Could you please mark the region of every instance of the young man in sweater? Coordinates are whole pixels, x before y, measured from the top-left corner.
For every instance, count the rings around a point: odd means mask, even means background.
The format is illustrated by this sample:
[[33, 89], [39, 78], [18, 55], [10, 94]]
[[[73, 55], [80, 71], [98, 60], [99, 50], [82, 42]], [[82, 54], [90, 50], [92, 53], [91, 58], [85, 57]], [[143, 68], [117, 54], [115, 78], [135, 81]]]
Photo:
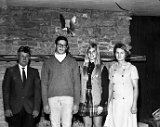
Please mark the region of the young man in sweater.
[[41, 73], [42, 89], [42, 95], [44, 112], [48, 114], [50, 114], [50, 118], [52, 127], [60, 127], [62, 124], [62, 127], [71, 127], [72, 121], [72, 114], [74, 114], [78, 112], [79, 103], [80, 97], [80, 78], [79, 69], [78, 65], [76, 61], [68, 52], [69, 49], [68, 42], [67, 38], [63, 36], [58, 36], [55, 41], [55, 52], [53, 56], [44, 62]]

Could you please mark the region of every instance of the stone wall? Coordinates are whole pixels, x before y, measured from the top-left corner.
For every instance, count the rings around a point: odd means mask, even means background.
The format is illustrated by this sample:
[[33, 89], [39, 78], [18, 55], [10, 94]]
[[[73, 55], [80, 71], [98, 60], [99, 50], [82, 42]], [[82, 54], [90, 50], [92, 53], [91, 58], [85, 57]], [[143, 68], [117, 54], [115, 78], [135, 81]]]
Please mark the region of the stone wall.
[[[85, 54], [87, 46], [90, 42], [94, 42], [98, 44], [100, 50], [102, 55], [112, 56], [113, 46], [118, 42], [122, 42], [128, 45], [130, 44], [130, 36], [129, 32], [130, 20], [130, 14], [125, 12], [115, 12], [95, 10], [83, 9], [84, 10], [79, 9], [53, 8], [42, 8], [20, 7], [9, 7], [6, 9], [0, 9], [0, 55], [15, 55], [18, 48], [22, 45], [27, 45], [31, 47], [33, 55], [51, 55], [54, 51], [54, 40], [58, 35], [62, 35], [67, 36], [69, 41], [70, 49], [71, 54], [76, 55], [81, 55]], [[1, 89], [3, 77], [6, 67], [14, 65], [16, 61], [9, 61], [11, 62], [4, 61], [0, 61], [0, 126], [7, 127], [7, 125], [4, 119], [2, 93]], [[64, 29], [61, 29], [60, 14], [62, 14], [66, 21], [71, 19], [74, 16], [76, 16], [75, 30], [71, 33], [67, 33]], [[42, 62], [32, 62], [32, 66], [39, 69], [41, 71]]]

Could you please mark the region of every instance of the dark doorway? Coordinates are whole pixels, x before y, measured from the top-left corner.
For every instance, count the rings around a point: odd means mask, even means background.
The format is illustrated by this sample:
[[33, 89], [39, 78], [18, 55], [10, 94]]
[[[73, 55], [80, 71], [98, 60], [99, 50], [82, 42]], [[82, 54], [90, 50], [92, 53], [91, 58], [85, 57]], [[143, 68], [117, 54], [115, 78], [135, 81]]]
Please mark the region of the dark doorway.
[[130, 28], [131, 40], [132, 50], [132, 54], [137, 55], [146, 55], [147, 61], [143, 62], [137, 62], [133, 63], [137, 66], [139, 72], [140, 80], [139, 85], [140, 95], [139, 93], [138, 108], [138, 118], [141, 119], [151, 117], [151, 114], [155, 109], [160, 108], [160, 17], [142, 16], [133, 16], [131, 22]]

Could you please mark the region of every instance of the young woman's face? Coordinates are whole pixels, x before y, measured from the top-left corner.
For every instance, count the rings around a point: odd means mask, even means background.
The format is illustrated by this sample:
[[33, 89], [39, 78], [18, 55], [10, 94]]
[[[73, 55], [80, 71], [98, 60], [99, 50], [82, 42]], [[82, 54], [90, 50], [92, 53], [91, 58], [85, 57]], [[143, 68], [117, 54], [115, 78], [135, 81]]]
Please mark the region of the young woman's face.
[[90, 61], [93, 62], [94, 62], [97, 56], [97, 52], [95, 48], [90, 48], [88, 52], [88, 56]]
[[66, 53], [67, 45], [66, 41], [64, 40], [59, 40], [56, 46], [56, 51], [58, 54], [62, 54]]
[[116, 59], [119, 61], [124, 61], [126, 57], [126, 53], [123, 49], [119, 48], [117, 48], [115, 54]]

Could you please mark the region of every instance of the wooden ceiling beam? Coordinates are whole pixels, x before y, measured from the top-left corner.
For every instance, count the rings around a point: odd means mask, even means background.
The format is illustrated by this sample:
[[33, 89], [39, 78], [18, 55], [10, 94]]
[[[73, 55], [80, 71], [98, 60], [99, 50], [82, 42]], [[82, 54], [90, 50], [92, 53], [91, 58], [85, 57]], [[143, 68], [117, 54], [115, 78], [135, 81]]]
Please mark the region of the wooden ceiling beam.
[[[40, 62], [45, 60], [52, 56], [53, 55], [32, 55], [31, 57], [31, 61]], [[13, 61], [17, 61], [17, 55], [0, 55], [0, 61], [4, 61], [8, 62]], [[138, 62], [142, 62], [146, 61], [146, 56], [144, 55], [140, 56], [137, 55], [133, 56], [132, 56], [128, 58], [130, 61]], [[105, 62], [110, 62], [115, 60], [113, 56], [101, 56], [102, 61]], [[75, 57], [77, 61], [83, 61], [84, 59], [84, 55], [76, 55], [72, 56]]]

